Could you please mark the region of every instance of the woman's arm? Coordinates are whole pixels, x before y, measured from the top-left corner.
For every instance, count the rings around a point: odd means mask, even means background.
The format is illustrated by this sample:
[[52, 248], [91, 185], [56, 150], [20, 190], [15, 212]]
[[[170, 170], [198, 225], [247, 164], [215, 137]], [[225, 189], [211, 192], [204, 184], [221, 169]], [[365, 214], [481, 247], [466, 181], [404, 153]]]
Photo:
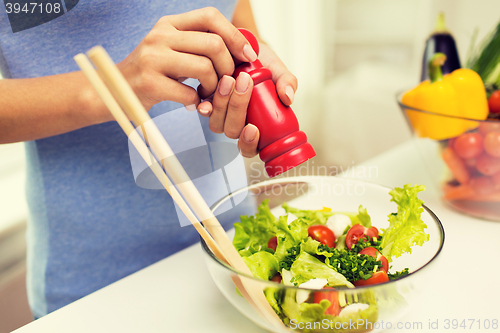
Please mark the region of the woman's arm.
[[248, 30], [252, 32], [258, 40], [261, 45], [263, 42], [258, 32], [250, 2], [250, 0], [239, 0], [236, 6], [232, 21], [233, 25], [238, 28], [243, 28]]
[[[213, 94], [221, 77], [231, 75], [234, 70], [233, 56], [243, 61], [253, 61], [257, 57], [243, 36], [218, 10], [209, 7], [177, 15], [166, 16], [160, 19], [155, 26], [141, 42], [118, 66], [147, 110], [153, 105], [165, 100], [198, 106], [200, 99]], [[0, 80], [0, 143], [7, 143], [39, 139], [75, 130], [87, 126], [112, 120], [111, 115], [80, 71], [66, 74], [30, 79], [10, 79]], [[200, 80], [201, 86], [198, 91], [178, 81], [183, 77], [190, 77]], [[232, 132], [241, 133], [241, 129]], [[244, 97], [249, 98], [248, 92]]]
[[91, 125], [111, 120], [111, 116], [95, 91], [81, 72], [75, 72], [66, 74], [27, 79], [0, 79], [0, 143], [8, 143], [33, 140], [63, 133]]
[[273, 80], [276, 84], [278, 95], [283, 103], [287, 105], [291, 105], [298, 86], [297, 79], [286, 67], [280, 59], [268, 45], [263, 42], [258, 33], [251, 7], [250, 0], [240, 0], [237, 5], [233, 19], [233, 24], [238, 28], [244, 28], [251, 31], [256, 36], [259, 41], [260, 47], [260, 51], [259, 58], [263, 65], [271, 71], [273, 75]]

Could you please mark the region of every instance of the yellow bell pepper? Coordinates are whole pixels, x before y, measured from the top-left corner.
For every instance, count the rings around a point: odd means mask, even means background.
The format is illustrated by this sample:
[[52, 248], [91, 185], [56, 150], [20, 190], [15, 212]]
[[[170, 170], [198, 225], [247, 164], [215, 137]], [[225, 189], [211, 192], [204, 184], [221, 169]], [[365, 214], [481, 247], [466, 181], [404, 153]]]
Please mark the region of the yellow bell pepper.
[[414, 111], [410, 109], [405, 110], [409, 120], [418, 136], [430, 138], [436, 140], [442, 140], [454, 137], [478, 126], [478, 122], [465, 119], [485, 120], [488, 115], [488, 104], [484, 85], [479, 75], [472, 70], [464, 68], [458, 69], [447, 75], [442, 75], [441, 68], [447, 57], [441, 53], [437, 53], [430, 59], [429, 68], [431, 80], [422, 81], [418, 86], [404, 94], [402, 98], [402, 104], [409, 107], [427, 112]]

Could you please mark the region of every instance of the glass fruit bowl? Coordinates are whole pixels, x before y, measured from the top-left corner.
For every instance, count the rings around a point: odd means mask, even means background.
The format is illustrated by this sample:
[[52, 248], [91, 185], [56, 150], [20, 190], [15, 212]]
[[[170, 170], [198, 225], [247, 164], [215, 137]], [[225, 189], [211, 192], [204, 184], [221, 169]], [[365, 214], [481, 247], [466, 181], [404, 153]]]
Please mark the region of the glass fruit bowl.
[[407, 120], [412, 131], [414, 140], [426, 163], [429, 174], [440, 192], [442, 200], [453, 209], [469, 215], [489, 220], [500, 221], [500, 119], [489, 119], [481, 121], [458, 117], [448, 116], [416, 109], [404, 105], [401, 101], [403, 93], [397, 95], [397, 101]]
[[[431, 238], [422, 246], [414, 246], [412, 254], [404, 254], [391, 262], [390, 273], [409, 268], [410, 275], [377, 285], [341, 289], [306, 289], [275, 282], [258, 279], [235, 270], [218, 259], [202, 240], [206, 263], [213, 279], [219, 289], [229, 302], [246, 317], [259, 326], [272, 332], [377, 332], [388, 328], [389, 322], [396, 324], [396, 320], [418, 303], [419, 291], [432, 279], [428, 267], [435, 262], [443, 246], [444, 240], [444, 231], [441, 223], [432, 211], [425, 206], [421, 217], [427, 226], [426, 232]], [[237, 196], [250, 195], [254, 206], [253, 213], [257, 212], [257, 208], [263, 200], [268, 199], [271, 211], [276, 217], [286, 214], [281, 205], [286, 202], [293, 207], [301, 209], [321, 209], [328, 206], [332, 211], [357, 212], [359, 205], [363, 205], [367, 210], [373, 225], [379, 229], [389, 227], [388, 214], [398, 211], [396, 205], [390, 201], [389, 188], [370, 183], [335, 177], [306, 176], [274, 179], [256, 184], [233, 193], [219, 201], [212, 208], [215, 215], [220, 210], [226, 210], [229, 203]], [[278, 328], [259, 315], [237, 290], [233, 282], [234, 278], [251, 283], [265, 294], [273, 293], [276, 302], [271, 306], [278, 307], [285, 313], [281, 320], [287, 325]], [[331, 300], [338, 300], [341, 307], [353, 304], [365, 304], [352, 312], [319, 321], [298, 321], [292, 314], [297, 310], [299, 298], [307, 303], [312, 303], [317, 296]], [[234, 235], [234, 228], [227, 233], [231, 240]]]

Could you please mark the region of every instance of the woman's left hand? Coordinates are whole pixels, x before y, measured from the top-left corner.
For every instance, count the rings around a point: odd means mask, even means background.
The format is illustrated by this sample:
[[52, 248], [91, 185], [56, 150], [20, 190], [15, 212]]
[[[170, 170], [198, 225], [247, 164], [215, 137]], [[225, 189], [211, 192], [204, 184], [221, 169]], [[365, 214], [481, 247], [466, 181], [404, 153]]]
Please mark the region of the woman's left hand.
[[[230, 76], [225, 75], [220, 79], [216, 90], [211, 99], [204, 101], [198, 105], [198, 112], [205, 117], [210, 117], [209, 122], [210, 129], [214, 132], [219, 133], [223, 133], [228, 137], [234, 139], [239, 139], [238, 144], [242, 156], [247, 157], [254, 157], [258, 152], [259, 131], [256, 126], [252, 124], [245, 125], [248, 105], [253, 87], [253, 82], [247, 73], [241, 72], [236, 80]], [[292, 104], [297, 86], [297, 79], [286, 67], [274, 52], [265, 44], [261, 43], [259, 58], [264, 67], [268, 68], [272, 74], [272, 79], [276, 86], [277, 92], [280, 99], [284, 104], [288, 106]]]

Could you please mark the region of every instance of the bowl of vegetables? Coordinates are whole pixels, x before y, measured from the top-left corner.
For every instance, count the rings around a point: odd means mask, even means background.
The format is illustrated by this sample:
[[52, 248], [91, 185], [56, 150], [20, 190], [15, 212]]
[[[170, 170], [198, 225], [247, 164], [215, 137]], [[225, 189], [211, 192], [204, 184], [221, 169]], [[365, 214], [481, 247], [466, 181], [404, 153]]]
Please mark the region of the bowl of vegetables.
[[[430, 175], [441, 194], [441, 198], [447, 205], [455, 210], [472, 216], [494, 221], [500, 221], [500, 119], [496, 116], [500, 114], [500, 91], [490, 97], [490, 107], [486, 106], [487, 110], [496, 110], [492, 103], [497, 103], [499, 113], [488, 112], [484, 120], [447, 115], [415, 108], [404, 103], [404, 93], [398, 96], [398, 102], [406, 117], [414, 134], [414, 141], [423, 157]], [[483, 104], [487, 105], [485, 96]]]
[[398, 104], [404, 113], [413, 132], [416, 143], [426, 162], [429, 172], [442, 194], [443, 201], [455, 210], [474, 216], [491, 220], [500, 221], [500, 121], [500, 91], [493, 92], [488, 99], [486, 90], [480, 75], [471, 69], [460, 68], [444, 76], [440, 69], [446, 60], [446, 55], [437, 52], [430, 60], [429, 65], [430, 80], [423, 81], [416, 87], [398, 95]]
[[466, 214], [494, 221], [500, 221], [500, 89], [500, 22], [478, 47], [472, 45], [470, 54], [464, 68], [461, 67], [453, 38], [444, 25], [444, 15], [439, 15], [436, 32], [429, 37], [424, 54], [421, 82], [417, 86], [397, 95], [397, 101], [407, 120], [414, 135], [414, 139], [423, 157], [434, 183], [442, 195], [442, 199], [449, 207]]
[[[218, 259], [202, 240], [202, 245], [209, 271], [216, 285], [229, 302], [246, 317], [261, 327], [274, 332], [376, 332], [386, 329], [418, 302], [419, 292], [431, 278], [428, 267], [435, 263], [444, 243], [444, 230], [438, 218], [417, 196], [425, 187], [407, 185], [392, 190], [376, 184], [336, 177], [307, 176], [274, 179], [253, 185], [227, 196], [212, 207], [215, 214], [232, 202], [235, 197], [247, 192], [253, 204], [254, 215], [242, 216], [228, 233], [235, 247], [252, 273], [252, 276], [237, 271]], [[280, 328], [263, 319], [242, 296], [233, 283], [235, 279], [250, 282], [261, 292], [284, 326]]]

